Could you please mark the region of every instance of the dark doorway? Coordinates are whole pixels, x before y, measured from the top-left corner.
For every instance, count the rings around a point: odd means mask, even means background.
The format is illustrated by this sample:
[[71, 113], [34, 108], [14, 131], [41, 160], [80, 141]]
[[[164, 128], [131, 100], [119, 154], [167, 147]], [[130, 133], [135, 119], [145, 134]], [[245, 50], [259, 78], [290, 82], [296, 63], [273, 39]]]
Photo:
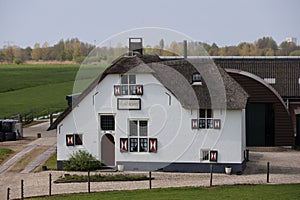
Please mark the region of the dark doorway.
[[109, 166], [115, 166], [115, 144], [114, 137], [110, 134], [106, 134], [102, 136], [101, 145], [101, 161], [104, 165]]
[[249, 146], [274, 146], [274, 115], [273, 104], [263, 103], [250, 103], [247, 105], [246, 112], [246, 145]]
[[300, 146], [300, 114], [299, 114], [297, 115], [296, 116], [296, 131], [297, 129], [296, 135], [297, 133], [296, 138], [296, 145], [299, 146]]

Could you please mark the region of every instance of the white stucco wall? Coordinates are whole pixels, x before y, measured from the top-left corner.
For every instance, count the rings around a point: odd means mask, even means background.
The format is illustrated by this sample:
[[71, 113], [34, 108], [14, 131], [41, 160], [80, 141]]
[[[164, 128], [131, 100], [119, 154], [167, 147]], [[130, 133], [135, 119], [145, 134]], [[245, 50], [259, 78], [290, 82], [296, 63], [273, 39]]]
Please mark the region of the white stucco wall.
[[[96, 88], [93, 89], [79, 104], [58, 126], [57, 130], [58, 144], [58, 160], [67, 160], [72, 153], [79, 149], [85, 149], [101, 161], [101, 138], [105, 133], [100, 131], [99, 114], [115, 114], [116, 125], [116, 129], [114, 133], [116, 150], [115, 155], [116, 161], [179, 162], [200, 162], [200, 149], [218, 150], [218, 162], [231, 163], [241, 163], [243, 160], [243, 151], [245, 147], [245, 136], [244, 112], [241, 110], [214, 110], [214, 118], [221, 119], [221, 129], [191, 130], [191, 119], [197, 118], [198, 110], [185, 110], [169, 90], [163, 87], [161, 83], [150, 74], [136, 74], [136, 83], [143, 85], [143, 96], [130, 96], [136, 98], [141, 98], [141, 103], [142, 109], [137, 111], [121, 110], [117, 110], [117, 98], [122, 98], [125, 96], [117, 97], [114, 96], [113, 85], [119, 84], [120, 75], [107, 75]], [[121, 153], [119, 149], [120, 143], [120, 138], [124, 138], [128, 137], [128, 119], [147, 119], [149, 124], [148, 132], [149, 138], [157, 138], [158, 142], [158, 149], [157, 153], [132, 153], [134, 152]], [[79, 133], [83, 134], [83, 146], [66, 147], [66, 134]], [[171, 105], [169, 105], [169, 94], [171, 97]]]

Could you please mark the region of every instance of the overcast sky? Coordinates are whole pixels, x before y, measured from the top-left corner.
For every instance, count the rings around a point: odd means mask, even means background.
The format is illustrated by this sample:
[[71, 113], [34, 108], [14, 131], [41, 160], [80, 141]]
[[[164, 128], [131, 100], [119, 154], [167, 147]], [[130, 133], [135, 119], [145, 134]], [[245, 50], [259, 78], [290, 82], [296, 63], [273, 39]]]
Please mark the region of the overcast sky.
[[94, 43], [94, 41], [100, 42], [115, 34], [124, 31], [135, 28], [150, 27], [159, 27], [171, 29], [184, 33], [191, 37], [195, 40], [210, 43], [215, 42], [220, 46], [236, 45], [243, 41], [252, 42], [263, 36], [272, 36], [279, 44], [289, 36], [296, 37], [299, 45], [300, 35], [300, 28], [299, 24], [300, 14], [300, 0], [195, 0], [153, 0], [149, 1], [135, 0], [110, 0], [106, 1], [98, 0], [0, 0], [0, 48], [4, 45], [11, 44], [23, 47], [32, 46], [37, 42], [42, 44], [46, 41], [51, 45], [55, 44], [61, 39], [66, 39], [76, 37], [85, 42]]

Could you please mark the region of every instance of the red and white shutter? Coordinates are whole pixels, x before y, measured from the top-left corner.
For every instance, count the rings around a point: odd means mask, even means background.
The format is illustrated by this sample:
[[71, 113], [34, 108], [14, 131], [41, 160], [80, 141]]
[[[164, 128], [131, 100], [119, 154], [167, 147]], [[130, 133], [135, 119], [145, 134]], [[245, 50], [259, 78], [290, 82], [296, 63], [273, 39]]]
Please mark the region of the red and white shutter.
[[143, 93], [143, 86], [141, 85], [137, 85], [136, 90], [136, 94], [138, 95], [142, 95]]
[[128, 152], [128, 138], [120, 138], [120, 151], [123, 152]]
[[191, 121], [191, 125], [192, 129], [198, 129], [198, 120], [196, 119], [192, 119]]
[[157, 152], [157, 139], [155, 138], [150, 138], [149, 141], [149, 152], [153, 153]]
[[218, 155], [218, 151], [214, 150], [213, 150], [211, 151], [210, 152], [210, 161], [217, 162]]
[[115, 85], [114, 88], [114, 95], [117, 96], [121, 95], [121, 90], [119, 85]]
[[219, 119], [214, 119], [214, 129], [221, 129], [221, 120]]
[[73, 134], [71, 135], [66, 135], [66, 145], [69, 146], [74, 146], [74, 135]]

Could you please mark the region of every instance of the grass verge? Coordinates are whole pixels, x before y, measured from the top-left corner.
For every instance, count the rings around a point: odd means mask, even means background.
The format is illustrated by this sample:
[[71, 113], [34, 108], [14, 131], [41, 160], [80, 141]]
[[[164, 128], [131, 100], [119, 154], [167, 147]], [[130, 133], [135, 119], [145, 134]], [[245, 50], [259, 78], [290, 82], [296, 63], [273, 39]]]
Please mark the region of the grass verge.
[[6, 148], [0, 148], [0, 164], [2, 164], [2, 163], [9, 155], [13, 153], [14, 152], [10, 149]]
[[105, 199], [114, 200], [121, 199], [128, 200], [137, 199], [141, 200], [148, 199], [156, 199], [163, 200], [172, 199], [176, 200], [187, 199], [194, 199], [217, 200], [225, 200], [229, 199], [231, 200], [240, 199], [257, 200], [255, 199], [266, 200], [280, 200], [284, 199], [295, 200], [300, 198], [300, 184], [283, 184], [279, 185], [246, 185], [224, 186], [209, 188], [188, 187], [178, 188], [164, 188], [148, 190], [117, 191], [107, 192], [94, 193], [90, 194], [83, 194], [61, 195], [51, 197], [33, 198], [37, 200], [39, 199], [62, 200], [70, 199], [75, 200], [84, 200]]
[[[97, 174], [95, 175], [91, 175], [90, 177], [90, 181], [93, 182], [98, 182], [117, 181], [139, 181], [146, 180], [150, 179], [146, 176], [144, 175], [137, 175], [121, 174], [111, 175], [113, 174], [105, 175]], [[84, 175], [72, 175], [68, 176], [60, 178], [53, 183], [64, 183], [83, 182], [87, 182], [88, 178], [88, 176]]]

